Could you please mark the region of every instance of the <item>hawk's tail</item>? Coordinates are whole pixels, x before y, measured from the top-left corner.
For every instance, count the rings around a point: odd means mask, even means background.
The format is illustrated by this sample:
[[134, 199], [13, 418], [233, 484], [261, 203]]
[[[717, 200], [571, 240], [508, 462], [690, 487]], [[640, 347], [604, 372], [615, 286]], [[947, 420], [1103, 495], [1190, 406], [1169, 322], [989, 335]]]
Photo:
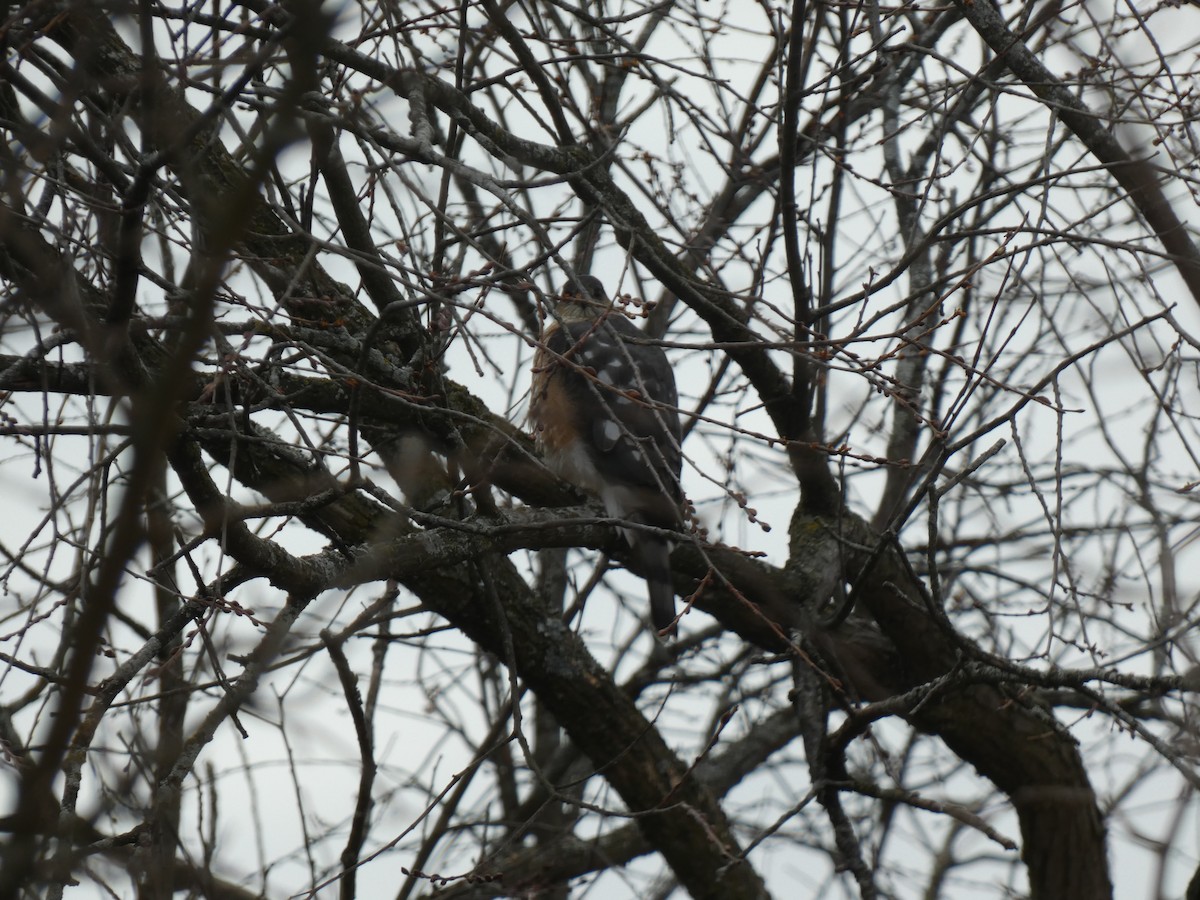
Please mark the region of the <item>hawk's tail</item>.
[[666, 634], [675, 634], [675, 594], [670, 564], [671, 545], [669, 541], [654, 535], [641, 533], [637, 535], [633, 549], [637, 557], [648, 587], [651, 617], [655, 629]]

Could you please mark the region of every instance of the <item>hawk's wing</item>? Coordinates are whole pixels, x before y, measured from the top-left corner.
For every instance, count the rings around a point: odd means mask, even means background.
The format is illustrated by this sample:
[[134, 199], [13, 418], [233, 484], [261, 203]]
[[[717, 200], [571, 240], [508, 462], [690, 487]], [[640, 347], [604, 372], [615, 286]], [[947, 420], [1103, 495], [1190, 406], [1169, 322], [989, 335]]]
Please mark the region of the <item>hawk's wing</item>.
[[646, 343], [642, 332], [622, 316], [611, 315], [597, 322], [573, 321], [553, 329], [546, 340], [550, 358], [550, 380], [569, 410], [577, 439], [581, 441], [604, 487], [620, 495], [616, 510], [605, 496], [612, 513], [670, 527], [679, 523], [681, 451], [681, 428], [677, 408], [678, 400], [673, 370], [662, 348]]

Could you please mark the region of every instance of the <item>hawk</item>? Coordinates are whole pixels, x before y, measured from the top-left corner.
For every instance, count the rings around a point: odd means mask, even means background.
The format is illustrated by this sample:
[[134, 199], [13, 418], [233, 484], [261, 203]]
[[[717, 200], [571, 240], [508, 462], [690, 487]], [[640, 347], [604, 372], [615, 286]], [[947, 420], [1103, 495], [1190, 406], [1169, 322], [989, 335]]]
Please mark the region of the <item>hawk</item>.
[[[547, 465], [563, 479], [601, 498], [610, 517], [638, 524], [677, 530], [681, 521], [681, 429], [674, 373], [662, 348], [647, 343], [644, 336], [607, 297], [600, 281], [591, 275], [567, 283], [547, 320], [534, 359], [530, 413]], [[664, 536], [633, 528], [621, 529], [648, 586], [652, 622], [661, 635], [674, 631], [675, 606], [669, 558], [672, 543]]]

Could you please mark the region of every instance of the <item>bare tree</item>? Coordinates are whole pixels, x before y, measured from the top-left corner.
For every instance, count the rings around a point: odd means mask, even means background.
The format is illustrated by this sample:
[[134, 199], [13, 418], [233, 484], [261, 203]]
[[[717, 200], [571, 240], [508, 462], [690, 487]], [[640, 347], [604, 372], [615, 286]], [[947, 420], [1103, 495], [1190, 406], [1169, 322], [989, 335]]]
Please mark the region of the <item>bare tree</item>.
[[[1186, 217], [1200, 199], [1196, 84], [1200, 21], [1195, 5], [958, 1], [944, 5], [504, 0], [344, 4], [213, 0], [202, 4], [42, 2], [5, 6], [0, 219], [0, 467], [7, 522], [0, 534], [0, 726], [5, 778], [0, 899], [84, 895], [496, 897], [964, 897], [1180, 897], [1197, 864], [1197, 530], [1200, 258]], [[682, 617], [675, 641], [653, 635], [638, 561], [602, 507], [545, 468], [526, 417], [532, 360], [551, 297], [568, 277], [595, 274], [670, 358], [678, 381], [687, 518], [670, 561]]]

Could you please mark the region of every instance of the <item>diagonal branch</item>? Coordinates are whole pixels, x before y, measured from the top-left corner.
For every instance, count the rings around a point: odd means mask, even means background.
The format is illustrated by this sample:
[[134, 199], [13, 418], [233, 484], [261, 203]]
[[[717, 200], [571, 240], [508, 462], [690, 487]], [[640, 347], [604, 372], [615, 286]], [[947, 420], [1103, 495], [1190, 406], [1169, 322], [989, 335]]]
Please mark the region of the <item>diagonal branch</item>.
[[1163, 245], [1196, 303], [1200, 305], [1200, 251], [1164, 193], [1159, 178], [1160, 169], [1148, 160], [1134, 158], [1108, 129], [1109, 119], [1090, 108], [1067, 88], [1008, 27], [992, 0], [955, 0], [956, 6], [984, 40], [1004, 62], [1012, 73], [1042, 100], [1108, 170]]

